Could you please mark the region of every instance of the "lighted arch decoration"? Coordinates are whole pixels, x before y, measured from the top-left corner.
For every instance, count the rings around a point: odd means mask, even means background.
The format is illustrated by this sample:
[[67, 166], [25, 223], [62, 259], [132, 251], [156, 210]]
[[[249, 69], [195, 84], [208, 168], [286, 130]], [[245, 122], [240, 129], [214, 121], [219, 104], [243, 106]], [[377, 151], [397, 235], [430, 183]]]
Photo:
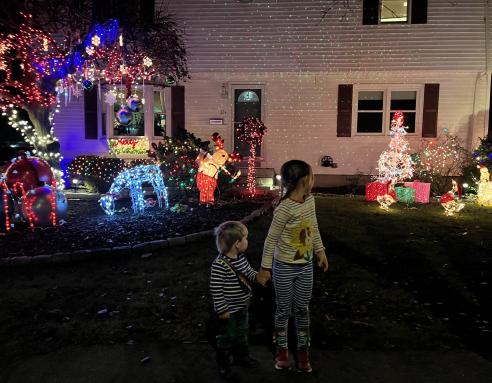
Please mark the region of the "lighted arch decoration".
[[255, 91], [247, 90], [241, 93], [238, 98], [238, 102], [247, 103], [258, 102], [260, 101], [258, 96]]
[[115, 206], [114, 201], [124, 189], [129, 189], [132, 202], [133, 213], [143, 213], [146, 205], [143, 189], [143, 184], [147, 183], [152, 186], [157, 196], [157, 202], [160, 208], [164, 199], [165, 208], [168, 208], [168, 202], [167, 189], [165, 186], [162, 173], [160, 169], [157, 165], [141, 165], [122, 171], [115, 179], [110, 188], [109, 192], [102, 196], [99, 201], [100, 205], [106, 214], [110, 215], [114, 215], [115, 211]]

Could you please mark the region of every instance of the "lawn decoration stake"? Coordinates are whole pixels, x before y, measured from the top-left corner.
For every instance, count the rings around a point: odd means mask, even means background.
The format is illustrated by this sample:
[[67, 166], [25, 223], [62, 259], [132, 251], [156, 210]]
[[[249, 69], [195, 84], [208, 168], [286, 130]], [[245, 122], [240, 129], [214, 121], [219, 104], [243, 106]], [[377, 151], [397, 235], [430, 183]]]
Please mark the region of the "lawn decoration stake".
[[114, 215], [115, 211], [115, 206], [114, 201], [124, 189], [129, 189], [132, 202], [133, 213], [143, 213], [146, 205], [143, 189], [143, 184], [147, 183], [152, 186], [157, 196], [157, 204], [162, 208], [162, 200], [164, 200], [166, 209], [168, 206], [168, 201], [167, 190], [164, 184], [163, 176], [160, 168], [156, 165], [141, 165], [125, 170], [118, 174], [111, 186], [109, 192], [102, 196], [99, 201], [102, 208], [107, 215]]
[[[454, 180], [452, 180], [452, 189], [442, 196], [440, 201], [441, 205], [445, 209], [445, 213], [447, 216], [451, 216], [463, 209], [465, 205], [461, 202], [462, 190], [460, 185]], [[458, 196], [458, 200], [455, 199], [455, 194], [459, 195]]]
[[231, 182], [235, 180], [240, 176], [241, 172], [238, 170], [234, 176], [227, 170], [225, 166], [227, 162], [231, 162], [233, 157], [223, 147], [224, 142], [217, 132], [210, 137], [215, 143], [215, 151], [213, 155], [211, 155], [203, 150], [201, 150], [196, 160], [198, 164], [198, 169], [196, 179], [196, 183], [200, 193], [200, 204], [214, 204], [214, 194], [217, 184], [218, 172], [223, 171], [231, 177]]

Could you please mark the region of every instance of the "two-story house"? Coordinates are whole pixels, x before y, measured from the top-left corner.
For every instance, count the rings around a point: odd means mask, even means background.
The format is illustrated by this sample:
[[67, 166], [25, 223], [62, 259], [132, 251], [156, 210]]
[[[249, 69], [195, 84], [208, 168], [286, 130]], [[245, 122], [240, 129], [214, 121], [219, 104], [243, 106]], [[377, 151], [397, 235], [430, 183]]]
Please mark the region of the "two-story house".
[[[235, 127], [245, 116], [259, 116], [268, 128], [261, 150], [261, 166], [278, 170], [283, 162], [296, 157], [312, 164], [319, 186], [344, 182], [347, 175], [373, 172], [380, 154], [388, 146], [391, 115], [396, 109], [404, 112], [411, 149], [419, 149], [423, 139], [435, 139], [446, 131], [458, 135], [470, 150], [488, 132], [492, 119], [490, 115], [492, 44], [492, 3], [487, 0], [452, 1], [448, 0], [358, 0], [333, 1], [313, 0], [269, 0], [259, 1], [237, 0], [181, 0], [165, 4], [184, 28], [191, 80], [174, 87], [162, 89], [145, 88], [145, 107], [142, 113], [142, 127], [126, 133], [114, 125], [114, 110], [106, 106], [103, 100], [75, 100], [57, 116], [56, 132], [61, 142], [63, 155], [68, 159], [80, 154], [107, 154], [107, 138], [147, 137], [151, 141], [156, 140], [164, 128], [171, 135], [172, 129], [182, 125], [205, 140], [216, 130], [224, 138], [226, 149], [248, 153], [235, 137]], [[325, 155], [330, 155], [339, 167], [322, 167], [320, 160]]]

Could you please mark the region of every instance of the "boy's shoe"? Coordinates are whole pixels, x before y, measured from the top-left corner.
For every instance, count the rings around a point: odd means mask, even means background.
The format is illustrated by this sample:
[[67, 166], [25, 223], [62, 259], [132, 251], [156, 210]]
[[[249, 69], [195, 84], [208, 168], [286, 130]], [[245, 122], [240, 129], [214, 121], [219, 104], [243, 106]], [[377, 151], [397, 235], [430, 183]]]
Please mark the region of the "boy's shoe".
[[275, 358], [275, 369], [278, 370], [286, 370], [290, 369], [290, 364], [289, 360], [288, 349], [279, 349]]
[[229, 380], [235, 377], [230, 367], [227, 368], [219, 368], [219, 376], [224, 379]]
[[299, 372], [303, 372], [308, 373], [312, 372], [312, 367], [309, 359], [309, 355], [308, 351], [299, 351], [297, 355], [297, 369]]
[[233, 364], [242, 367], [251, 369], [259, 367], [259, 361], [253, 358], [249, 355], [248, 354], [246, 355], [234, 358], [234, 360]]
[[230, 354], [228, 351], [218, 350], [216, 355], [220, 377], [221, 377], [225, 379], [229, 379], [233, 378], [233, 374], [231, 368], [230, 358]]

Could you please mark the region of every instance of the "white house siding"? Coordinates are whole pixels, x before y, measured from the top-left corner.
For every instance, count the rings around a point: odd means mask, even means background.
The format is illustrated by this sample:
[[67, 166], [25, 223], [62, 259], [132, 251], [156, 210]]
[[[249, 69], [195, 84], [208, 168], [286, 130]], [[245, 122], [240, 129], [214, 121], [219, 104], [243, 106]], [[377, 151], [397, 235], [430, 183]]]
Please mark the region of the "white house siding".
[[[328, 10], [334, 3], [323, 0], [270, 0], [242, 3], [237, 0], [184, 0], [168, 2], [161, 0], [161, 5], [175, 15], [179, 25], [184, 26], [191, 80], [185, 83], [187, 129], [206, 139], [217, 129], [225, 139], [227, 147], [232, 148], [232, 99], [222, 95], [222, 85], [228, 88], [236, 83], [265, 85], [265, 122], [269, 130], [265, 138], [263, 166], [279, 168], [282, 162], [293, 157], [305, 159], [314, 165], [316, 174], [353, 174], [357, 171], [368, 173], [374, 169], [378, 155], [387, 146], [389, 136], [354, 136], [347, 138], [336, 138], [337, 90], [339, 84], [411, 84], [440, 83], [438, 134], [444, 127], [459, 135], [470, 148], [487, 132], [492, 48], [492, 26], [485, 19], [492, 20], [492, 2], [484, 0], [450, 1], [446, 0], [428, 0], [428, 24], [362, 25], [362, 0], [349, 0], [349, 9], [344, 9], [345, 1], [338, 2], [334, 9]], [[89, 142], [94, 153], [104, 149], [100, 142], [83, 139], [83, 111], [81, 107], [73, 115], [82, 120], [82, 125], [77, 124], [77, 136], [83, 142]], [[319, 159], [328, 153], [339, 164], [337, 169], [319, 167]], [[73, 124], [71, 119], [57, 124], [57, 135], [67, 135]], [[224, 126], [209, 125], [209, 118], [224, 117]], [[413, 136], [410, 143], [416, 148], [420, 139]]]
[[[165, 4], [185, 27], [189, 66], [192, 80], [186, 83], [186, 127], [204, 139], [217, 129], [226, 140], [226, 145], [232, 149], [232, 99], [221, 97], [221, 87], [237, 83], [265, 85], [265, 122], [268, 128], [264, 144], [264, 166], [278, 169], [283, 162], [292, 158], [301, 158], [313, 164], [316, 173], [337, 175], [373, 172], [379, 155], [389, 142], [389, 136], [353, 135], [349, 138], [336, 138], [338, 84], [411, 84], [440, 83], [438, 134], [445, 128], [459, 136], [470, 149], [487, 131], [490, 83], [490, 64], [492, 60], [492, 27], [485, 22], [485, 17], [492, 17], [492, 4], [484, 0], [469, 0], [465, 2], [442, 0], [428, 0], [428, 24], [362, 25], [362, 0], [349, 1], [349, 9], [336, 6], [323, 15], [333, 2], [308, 0], [256, 1], [245, 4], [235, 0], [207, 1], [183, 0]], [[336, 169], [319, 167], [320, 157], [330, 154], [338, 165]], [[224, 126], [209, 126], [209, 117], [224, 117]], [[418, 148], [423, 140], [417, 136], [409, 137], [412, 148]]]
[[[464, 71], [407, 71], [403, 72], [365, 72], [330, 73], [326, 72], [302, 73], [267, 72], [263, 73], [196, 73], [186, 85], [186, 127], [200, 137], [206, 139], [217, 130], [225, 140], [226, 148], [232, 149], [233, 134], [232, 125], [233, 101], [229, 94], [226, 98], [220, 96], [222, 84], [226, 83], [228, 87], [234, 84], [263, 84], [265, 89], [265, 113], [263, 119], [268, 128], [263, 147], [264, 160], [262, 166], [278, 169], [288, 159], [297, 158], [305, 160], [313, 165], [316, 174], [353, 174], [358, 171], [368, 174], [374, 170], [379, 154], [388, 146], [389, 136], [352, 135], [352, 137], [337, 137], [336, 127], [337, 117], [337, 93], [339, 84], [369, 85], [406, 84], [423, 84], [431, 82], [440, 83], [438, 134], [445, 128], [457, 135], [466, 143], [474, 139], [475, 132], [483, 130], [486, 77], [479, 77], [478, 82], [476, 74]], [[338, 164], [338, 169], [320, 167], [320, 158], [329, 154]], [[421, 135], [408, 136], [413, 149], [417, 149], [422, 143]], [[224, 118], [224, 126], [210, 125], [209, 119], [218, 116]], [[474, 131], [469, 131], [473, 120], [479, 120]], [[475, 111], [472, 106], [476, 96]]]
[[[420, 69], [444, 69], [483, 71], [485, 66], [485, 14], [492, 6], [484, 0], [450, 1], [446, 0], [428, 0], [428, 24], [362, 25], [362, 0], [340, 1], [336, 2], [321, 0], [268, 0], [243, 3], [237, 0], [181, 0], [177, 1], [161, 1], [163, 7], [167, 6], [185, 28], [191, 73], [207, 71], [347, 71]], [[323, 12], [332, 7], [334, 3], [338, 3], [323, 17]]]
[[77, 98], [72, 96], [70, 101], [66, 105], [63, 98], [59, 113], [55, 113], [54, 118], [54, 128], [55, 134], [59, 140], [60, 144], [60, 150], [64, 158], [61, 166], [65, 167], [67, 163], [71, 161], [75, 156], [85, 154], [92, 154], [96, 155], [105, 154], [108, 152], [107, 142], [106, 138], [93, 139], [89, 140], [85, 139], [85, 129], [84, 98], [83, 95]]

